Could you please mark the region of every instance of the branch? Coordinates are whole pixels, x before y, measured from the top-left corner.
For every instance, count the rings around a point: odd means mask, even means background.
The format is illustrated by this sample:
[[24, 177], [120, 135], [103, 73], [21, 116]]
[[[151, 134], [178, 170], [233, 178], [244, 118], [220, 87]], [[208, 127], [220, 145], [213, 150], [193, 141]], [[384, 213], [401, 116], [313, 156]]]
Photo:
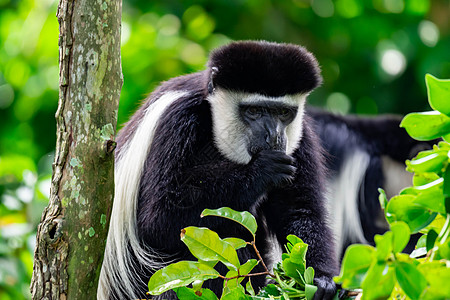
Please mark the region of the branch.
[[271, 273], [270, 272], [263, 260], [256, 246], [255, 241], [253, 241], [248, 244], [252, 245], [258, 258], [258, 261], [261, 262], [262, 266], [263, 266], [265, 270], [264, 274], [265, 273], [273, 278], [275, 278], [275, 275]]

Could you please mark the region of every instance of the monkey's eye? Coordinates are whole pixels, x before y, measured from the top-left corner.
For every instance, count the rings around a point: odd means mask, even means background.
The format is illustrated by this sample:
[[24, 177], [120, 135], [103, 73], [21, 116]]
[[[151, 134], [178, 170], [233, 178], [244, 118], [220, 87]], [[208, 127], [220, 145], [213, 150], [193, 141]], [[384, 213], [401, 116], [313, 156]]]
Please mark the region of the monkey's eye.
[[247, 116], [253, 119], [255, 119], [260, 118], [262, 114], [262, 110], [260, 108], [252, 106], [250, 106], [246, 108], [245, 113]]
[[279, 115], [282, 116], [288, 116], [291, 112], [290, 110], [286, 108], [282, 108], [281, 110], [280, 108]]
[[287, 108], [280, 108], [277, 113], [278, 113], [279, 118], [283, 121], [287, 121], [293, 118], [294, 116], [294, 110]]

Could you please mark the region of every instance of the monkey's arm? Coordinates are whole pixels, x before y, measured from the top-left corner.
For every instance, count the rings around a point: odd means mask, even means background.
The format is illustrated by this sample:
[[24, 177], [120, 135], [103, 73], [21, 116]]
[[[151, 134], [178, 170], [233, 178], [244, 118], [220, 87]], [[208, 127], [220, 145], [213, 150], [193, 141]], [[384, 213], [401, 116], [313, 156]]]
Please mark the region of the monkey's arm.
[[319, 290], [316, 294], [317, 299], [331, 299], [336, 289], [332, 277], [337, 275], [338, 268], [333, 237], [327, 223], [327, 216], [323, 192], [324, 190], [322, 181], [324, 169], [321, 160], [321, 153], [314, 136], [305, 126], [304, 135], [298, 149], [294, 154], [297, 170], [293, 183], [286, 187], [277, 189], [269, 193], [268, 202], [264, 204], [263, 210], [267, 220], [268, 227], [274, 230], [280, 245], [286, 244], [286, 236], [290, 234], [296, 235], [309, 245], [306, 258], [308, 266], [312, 266], [315, 270], [315, 283], [319, 286]]

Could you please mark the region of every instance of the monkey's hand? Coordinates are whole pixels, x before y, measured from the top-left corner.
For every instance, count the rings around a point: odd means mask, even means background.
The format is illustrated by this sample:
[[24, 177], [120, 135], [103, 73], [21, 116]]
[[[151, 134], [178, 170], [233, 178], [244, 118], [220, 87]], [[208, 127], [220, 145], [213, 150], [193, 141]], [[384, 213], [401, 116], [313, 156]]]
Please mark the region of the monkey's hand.
[[325, 276], [321, 276], [323, 277], [318, 277], [314, 279], [314, 283], [318, 288], [318, 289], [315, 294], [313, 300], [330, 300], [334, 298], [337, 289], [335, 284], [332, 278]]
[[267, 150], [263, 150], [258, 153], [254, 155], [250, 163], [253, 164], [255, 173], [260, 176], [261, 180], [259, 181], [266, 187], [278, 187], [290, 182], [294, 179], [294, 175], [296, 171], [296, 167], [294, 165], [294, 159], [290, 156], [281, 151]]

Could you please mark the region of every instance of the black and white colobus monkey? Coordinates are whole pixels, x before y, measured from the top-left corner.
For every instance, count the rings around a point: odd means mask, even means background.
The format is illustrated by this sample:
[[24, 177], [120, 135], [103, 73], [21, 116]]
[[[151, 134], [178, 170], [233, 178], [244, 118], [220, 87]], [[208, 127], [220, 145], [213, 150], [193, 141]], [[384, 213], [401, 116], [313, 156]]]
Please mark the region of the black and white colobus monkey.
[[[324, 194], [324, 171], [322, 153], [318, 140], [311, 128], [309, 117], [303, 113], [306, 96], [321, 83], [320, 71], [314, 55], [297, 45], [247, 41], [231, 43], [216, 50], [211, 54], [207, 70], [167, 81], [154, 91], [121, 131], [117, 139], [118, 146], [116, 160], [116, 190], [111, 222], [99, 288], [99, 299], [128, 299], [145, 297], [148, 279], [154, 271], [170, 262], [193, 258], [179, 239], [180, 229], [192, 225], [209, 227], [222, 237], [233, 236], [248, 239], [244, 230], [233, 222], [219, 218], [199, 218], [201, 211], [205, 208], [229, 207], [252, 212], [258, 221], [257, 245], [264, 259], [270, 263], [281, 258], [281, 248], [288, 234], [295, 234], [308, 243], [307, 262], [314, 267], [318, 288], [315, 299], [332, 299], [336, 289], [332, 276], [337, 274], [337, 263], [333, 237], [326, 220], [327, 215]], [[253, 250], [248, 247], [238, 250], [241, 260], [254, 256]], [[256, 289], [264, 285], [266, 279], [261, 276], [251, 280]], [[208, 287], [220, 294], [222, 282], [213, 282]], [[164, 299], [175, 299], [174, 293], [165, 293]]]
[[[353, 243], [374, 244], [374, 235], [382, 234], [390, 228], [386, 222], [378, 200], [378, 188], [383, 188], [389, 198], [399, 193], [401, 189], [412, 184], [412, 174], [406, 171], [405, 160], [413, 158], [420, 151], [429, 149], [438, 141], [423, 142], [415, 140], [409, 136], [405, 130], [399, 126], [402, 118], [400, 116], [388, 115], [373, 117], [364, 117], [352, 115], [343, 116], [334, 114], [310, 107], [306, 111], [314, 120], [314, 127], [321, 140], [323, 146], [327, 153], [327, 167], [329, 171], [327, 177], [330, 209], [332, 217], [331, 223], [338, 242], [337, 250], [340, 257], [344, 254], [345, 248]], [[411, 252], [417, 240], [413, 239], [404, 251]]]

